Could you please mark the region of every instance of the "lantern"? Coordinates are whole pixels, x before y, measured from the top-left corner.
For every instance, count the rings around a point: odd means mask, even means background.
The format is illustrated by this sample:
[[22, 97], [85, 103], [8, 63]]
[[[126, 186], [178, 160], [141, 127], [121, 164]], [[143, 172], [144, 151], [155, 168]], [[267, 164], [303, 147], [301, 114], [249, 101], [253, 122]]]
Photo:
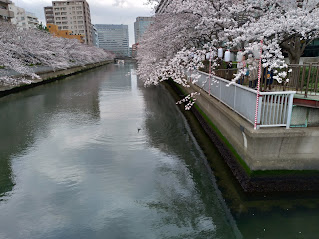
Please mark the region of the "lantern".
[[211, 57], [211, 53], [209, 52], [207, 53], [206, 54], [206, 58], [208, 61]]
[[224, 61], [226, 62], [230, 62], [231, 60], [231, 53], [228, 49], [225, 53], [225, 56]]
[[253, 50], [253, 55], [255, 59], [259, 59], [261, 56], [260, 51], [260, 47], [257, 45], [254, 46], [252, 52]]
[[223, 50], [224, 49], [220, 48], [218, 50], [218, 56], [219, 58], [223, 58]]

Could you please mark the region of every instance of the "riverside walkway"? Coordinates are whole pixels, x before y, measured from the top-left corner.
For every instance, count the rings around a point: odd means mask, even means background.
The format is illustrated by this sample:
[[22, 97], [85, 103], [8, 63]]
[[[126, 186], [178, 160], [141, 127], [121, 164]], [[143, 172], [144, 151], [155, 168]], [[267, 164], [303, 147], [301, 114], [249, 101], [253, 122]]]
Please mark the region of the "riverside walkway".
[[[184, 88], [185, 93], [200, 92], [200, 96], [196, 97], [196, 104], [201, 112], [200, 121], [206, 120], [206, 124], [212, 124], [221, 145], [220, 152], [231, 168], [244, 189], [248, 191], [278, 190], [283, 191], [311, 189], [319, 190], [318, 184], [319, 178], [304, 178], [299, 182], [292, 176], [290, 180], [282, 176], [282, 171], [287, 175], [295, 175], [295, 172], [315, 172], [319, 172], [319, 149], [317, 145], [319, 138], [319, 127], [297, 127], [296, 118], [307, 117], [307, 124], [318, 122], [318, 109], [313, 110], [309, 113], [308, 108], [293, 105], [295, 91], [285, 91], [261, 92], [259, 98], [259, 104], [256, 112], [257, 91], [235, 83], [231, 84], [228, 80], [199, 71], [200, 77], [190, 88]], [[265, 181], [262, 185], [254, 184], [253, 174], [263, 175], [271, 181]], [[257, 130], [253, 129], [255, 121], [257, 122]], [[191, 73], [187, 73], [191, 82]], [[230, 151], [223, 151], [227, 147]], [[277, 174], [277, 178], [272, 177]], [[205, 131], [210, 134], [209, 130]]]

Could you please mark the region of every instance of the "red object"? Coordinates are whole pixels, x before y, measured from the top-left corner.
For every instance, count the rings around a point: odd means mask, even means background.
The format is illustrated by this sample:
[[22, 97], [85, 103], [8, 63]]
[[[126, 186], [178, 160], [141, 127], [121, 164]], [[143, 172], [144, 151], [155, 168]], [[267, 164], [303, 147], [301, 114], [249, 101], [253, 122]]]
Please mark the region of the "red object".
[[[258, 78], [257, 91], [256, 107], [255, 116], [254, 128], [256, 131], [257, 127], [257, 123], [258, 113], [259, 103], [260, 91], [260, 87], [261, 71], [261, 63], [262, 57], [260, 57], [259, 62]], [[261, 52], [260, 56], [262, 56], [262, 49], [263, 41], [262, 39], [260, 43], [261, 45], [260, 54]]]

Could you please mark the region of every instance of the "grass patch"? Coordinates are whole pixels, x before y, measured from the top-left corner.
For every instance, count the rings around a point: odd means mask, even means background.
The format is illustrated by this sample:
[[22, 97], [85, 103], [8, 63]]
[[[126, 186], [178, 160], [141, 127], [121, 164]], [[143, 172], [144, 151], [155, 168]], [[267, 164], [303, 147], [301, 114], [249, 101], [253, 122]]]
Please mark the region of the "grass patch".
[[244, 168], [245, 172], [249, 175], [251, 175], [252, 172], [248, 165], [246, 163], [240, 156], [237, 152], [229, 142], [226, 138], [220, 131], [213, 123], [205, 113], [196, 105], [194, 105], [195, 107], [209, 125], [219, 138], [227, 147], [240, 165]]

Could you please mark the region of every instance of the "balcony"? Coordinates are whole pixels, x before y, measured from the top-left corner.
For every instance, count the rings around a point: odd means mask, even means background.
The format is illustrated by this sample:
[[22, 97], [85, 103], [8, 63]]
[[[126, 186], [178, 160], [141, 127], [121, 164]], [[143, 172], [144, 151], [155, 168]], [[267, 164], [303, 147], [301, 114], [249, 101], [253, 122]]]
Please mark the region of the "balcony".
[[0, 9], [0, 16], [3, 16], [9, 18], [13, 18], [14, 16], [14, 12], [10, 11], [6, 9]]

